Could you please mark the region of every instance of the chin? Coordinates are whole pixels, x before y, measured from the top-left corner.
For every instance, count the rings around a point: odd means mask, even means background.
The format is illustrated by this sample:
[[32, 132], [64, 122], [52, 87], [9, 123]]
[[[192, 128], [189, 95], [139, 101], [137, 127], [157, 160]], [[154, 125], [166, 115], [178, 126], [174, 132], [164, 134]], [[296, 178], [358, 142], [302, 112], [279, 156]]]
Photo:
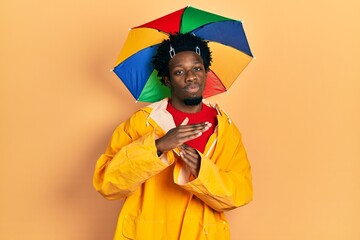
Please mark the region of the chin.
[[199, 97], [197, 97], [187, 98], [183, 100], [184, 104], [188, 106], [196, 106], [200, 104], [201, 102], [202, 104], [202, 101], [203, 97], [201, 96]]

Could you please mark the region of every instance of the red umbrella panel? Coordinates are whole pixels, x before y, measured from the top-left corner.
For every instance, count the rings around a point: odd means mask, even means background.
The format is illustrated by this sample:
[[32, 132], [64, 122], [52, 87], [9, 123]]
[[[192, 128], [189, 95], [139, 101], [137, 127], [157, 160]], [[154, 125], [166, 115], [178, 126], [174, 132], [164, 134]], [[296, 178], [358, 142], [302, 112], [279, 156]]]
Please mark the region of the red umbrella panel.
[[133, 95], [136, 100], [146, 102], [154, 102], [170, 96], [170, 91], [166, 86], [162, 85], [155, 69], [152, 64], [152, 60], [160, 43], [172, 33], [192, 33], [202, 38], [207, 41], [212, 53], [213, 61], [208, 74], [204, 96], [206, 98], [223, 92], [230, 88], [233, 83], [250, 62], [253, 57], [241, 21], [228, 18], [188, 6], [184, 8], [139, 26], [135, 27], [130, 30], [126, 40], [115, 65], [114, 72], [122, 81]]

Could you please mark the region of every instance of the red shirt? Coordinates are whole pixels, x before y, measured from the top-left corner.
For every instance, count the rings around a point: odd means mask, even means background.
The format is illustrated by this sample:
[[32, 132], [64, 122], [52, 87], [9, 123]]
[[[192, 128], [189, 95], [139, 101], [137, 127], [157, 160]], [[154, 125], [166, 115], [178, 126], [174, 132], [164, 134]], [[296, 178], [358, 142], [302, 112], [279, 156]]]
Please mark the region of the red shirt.
[[180, 111], [176, 109], [172, 106], [170, 100], [167, 106], [167, 110], [173, 117], [176, 126], [180, 125], [186, 117], [190, 118], [188, 124], [192, 124], [205, 122], [209, 122], [213, 125], [205, 132], [203, 132], [201, 136], [195, 139], [186, 142], [186, 144], [193, 148], [194, 148], [203, 153], [207, 142], [209, 138], [212, 134], [217, 124], [217, 113], [216, 109], [210, 107], [203, 103], [202, 104], [202, 108], [200, 112], [194, 113], [187, 113]]

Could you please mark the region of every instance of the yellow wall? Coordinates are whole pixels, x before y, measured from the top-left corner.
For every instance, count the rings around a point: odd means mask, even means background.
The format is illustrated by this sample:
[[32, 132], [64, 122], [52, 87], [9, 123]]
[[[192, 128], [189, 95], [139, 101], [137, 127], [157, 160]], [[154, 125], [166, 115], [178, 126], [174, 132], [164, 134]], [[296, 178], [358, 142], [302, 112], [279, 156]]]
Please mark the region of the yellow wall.
[[79, 0], [75, 1], [15, 0], [0, 2], [0, 105], [1, 109], [0, 132], [1, 163], [0, 168], [0, 239], [104, 240], [112, 238], [121, 201], [105, 201], [92, 187], [92, 177], [95, 161], [104, 150], [111, 133], [118, 123], [124, 120], [144, 103], [136, 103], [116, 76], [110, 72], [127, 34], [127, 29], [190, 4], [195, 7], [243, 20], [250, 44], [256, 59], [248, 67], [228, 93], [210, 99], [220, 103], [232, 117], [241, 130], [253, 168], [255, 199], [251, 204], [228, 213], [233, 239], [250, 240], [356, 240], [360, 238], [360, 0], [307, 0], [299, 1], [277, 0], [224, 0], [220, 1], [198, 0], [109, 1]]

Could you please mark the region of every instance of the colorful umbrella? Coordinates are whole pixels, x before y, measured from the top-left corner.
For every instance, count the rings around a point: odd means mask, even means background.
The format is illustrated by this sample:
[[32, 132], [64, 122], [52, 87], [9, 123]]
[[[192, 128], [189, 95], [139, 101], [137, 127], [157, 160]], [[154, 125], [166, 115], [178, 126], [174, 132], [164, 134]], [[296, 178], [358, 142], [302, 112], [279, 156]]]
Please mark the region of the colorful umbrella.
[[114, 72], [123, 82], [132, 94], [136, 100], [144, 102], [154, 102], [170, 96], [170, 91], [168, 87], [162, 85], [152, 64], [152, 59], [156, 52], [159, 44], [165, 39], [167, 39], [170, 33], [185, 33], [190, 32], [208, 41], [208, 44], [212, 53], [213, 61], [208, 75], [203, 98], [207, 98], [225, 91], [229, 88], [253, 58], [252, 54], [241, 22], [228, 18], [188, 6], [184, 8], [134, 28], [130, 29], [129, 33], [115, 65]]

